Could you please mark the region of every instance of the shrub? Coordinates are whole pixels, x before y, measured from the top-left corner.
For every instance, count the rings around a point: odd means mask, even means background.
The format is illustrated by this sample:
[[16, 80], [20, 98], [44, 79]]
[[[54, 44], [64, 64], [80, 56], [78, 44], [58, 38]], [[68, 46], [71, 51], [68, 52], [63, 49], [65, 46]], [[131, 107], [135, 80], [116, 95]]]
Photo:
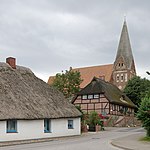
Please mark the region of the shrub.
[[140, 107], [137, 113], [137, 117], [140, 121], [141, 120], [143, 127], [146, 129], [147, 133], [147, 137], [150, 137], [150, 94], [149, 96], [150, 91], [144, 99], [143, 98], [140, 106]]

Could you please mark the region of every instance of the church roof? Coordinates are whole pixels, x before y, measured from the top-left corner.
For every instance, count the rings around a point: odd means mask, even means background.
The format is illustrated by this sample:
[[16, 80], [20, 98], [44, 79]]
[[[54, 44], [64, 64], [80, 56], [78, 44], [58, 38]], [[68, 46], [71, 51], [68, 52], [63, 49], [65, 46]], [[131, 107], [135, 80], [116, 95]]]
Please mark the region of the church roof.
[[24, 67], [18, 66], [16, 66], [16, 69], [12, 69], [7, 63], [1, 63], [0, 61], [0, 120], [13, 119], [35, 119], [54, 118], [58, 118], [77, 117], [81, 115], [79, 111], [68, 101], [67, 101], [63, 95], [63, 94], [40, 79], [35, 76], [33, 72], [29, 69]]
[[75, 98], [72, 100], [74, 101], [78, 95], [96, 94], [100, 94], [101, 93], [105, 95], [105, 96], [109, 101], [111, 103], [117, 104], [130, 107], [136, 108], [136, 107], [132, 101], [118, 88], [114, 85], [101, 79], [94, 77], [92, 81], [84, 88], [76, 94]]
[[79, 68], [72, 69], [75, 71], [79, 71], [81, 75], [81, 79], [83, 79], [83, 81], [80, 85], [80, 88], [84, 88], [86, 85], [90, 83], [94, 76], [98, 78], [100, 78], [104, 79], [104, 80], [109, 82], [111, 79], [112, 72], [113, 68], [113, 64], [109, 64], [105, 65], [93, 66], [89, 67]]
[[132, 64], [134, 60], [133, 57], [131, 46], [128, 32], [126, 21], [125, 20], [123, 26], [120, 39], [118, 49], [117, 51], [116, 62], [121, 56], [125, 62], [126, 67], [129, 69], [131, 69]]
[[[81, 75], [81, 79], [83, 79], [82, 83], [80, 84], [80, 88], [84, 88], [93, 78], [94, 76], [98, 78], [102, 78], [106, 80], [106, 81], [110, 81], [113, 67], [113, 64], [107, 64], [107, 65], [91, 66], [91, 67], [75, 68], [71, 69], [74, 71], [79, 71]], [[53, 83], [55, 76], [50, 76], [48, 80], [48, 84], [52, 85], [51, 84]]]

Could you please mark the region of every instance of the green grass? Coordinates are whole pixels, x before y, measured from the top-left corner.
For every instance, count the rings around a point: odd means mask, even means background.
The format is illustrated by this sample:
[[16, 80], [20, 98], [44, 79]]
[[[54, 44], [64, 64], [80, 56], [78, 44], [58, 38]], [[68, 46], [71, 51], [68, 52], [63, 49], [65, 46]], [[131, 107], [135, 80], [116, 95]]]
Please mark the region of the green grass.
[[150, 137], [144, 137], [139, 140], [144, 141], [150, 142]]

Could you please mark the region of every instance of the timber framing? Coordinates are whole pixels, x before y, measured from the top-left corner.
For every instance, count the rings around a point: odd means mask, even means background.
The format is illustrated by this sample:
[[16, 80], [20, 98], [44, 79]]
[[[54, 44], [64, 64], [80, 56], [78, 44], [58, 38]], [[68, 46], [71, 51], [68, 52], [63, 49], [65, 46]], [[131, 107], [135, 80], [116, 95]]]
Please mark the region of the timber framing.
[[95, 111], [104, 116], [109, 115], [124, 115], [124, 114], [128, 115], [132, 115], [134, 114], [134, 110], [136, 107], [128, 97], [121, 91], [115, 86], [101, 79], [94, 77], [92, 81], [84, 88], [79, 92], [77, 93], [72, 102], [74, 105], [79, 106], [82, 110], [84, 112], [88, 114], [92, 111]]

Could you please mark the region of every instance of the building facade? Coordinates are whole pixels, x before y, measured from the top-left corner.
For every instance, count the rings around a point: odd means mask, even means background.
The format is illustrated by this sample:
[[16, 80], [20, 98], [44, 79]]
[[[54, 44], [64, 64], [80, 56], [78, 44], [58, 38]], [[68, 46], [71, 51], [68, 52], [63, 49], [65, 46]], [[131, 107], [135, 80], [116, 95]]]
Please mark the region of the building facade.
[[125, 115], [132, 116], [130, 115], [134, 116], [134, 109], [136, 109], [136, 107], [130, 99], [118, 88], [114, 85], [101, 79], [94, 77], [92, 81], [89, 84], [76, 94], [72, 102], [75, 105], [80, 107], [82, 111], [88, 114], [93, 111], [95, 111], [99, 114], [103, 115], [104, 116], [116, 115], [117, 116], [123, 116]]
[[58, 137], [67, 136], [80, 135], [80, 118], [67, 118], [61, 119], [61, 118], [59, 119], [50, 119], [44, 120], [46, 119], [30, 120], [16, 120], [18, 119], [12, 120], [14, 119], [0, 121], [0, 142], [9, 141], [23, 140], [36, 139], [47, 138]]

